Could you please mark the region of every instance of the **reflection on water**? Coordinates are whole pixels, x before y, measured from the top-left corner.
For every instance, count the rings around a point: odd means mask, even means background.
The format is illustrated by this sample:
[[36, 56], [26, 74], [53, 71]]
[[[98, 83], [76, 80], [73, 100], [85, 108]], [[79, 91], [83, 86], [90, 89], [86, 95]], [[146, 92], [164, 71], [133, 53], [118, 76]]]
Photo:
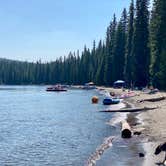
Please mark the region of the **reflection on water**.
[[[106, 108], [102, 104], [102, 96], [100, 96], [100, 103], [97, 105], [91, 105], [91, 97], [98, 94], [94, 91], [70, 90], [66, 92], [58, 93], [47, 93], [44, 86], [1, 86], [0, 97], [0, 165], [38, 165], [42, 166], [44, 165], [67, 166], [79, 166], [84, 165], [90, 154], [92, 154], [98, 146], [102, 143], [104, 138], [113, 135], [119, 135], [119, 127], [106, 125], [105, 123], [111, 119], [112, 114], [98, 113], [97, 110], [102, 110]], [[116, 155], [116, 151], [112, 153]]]

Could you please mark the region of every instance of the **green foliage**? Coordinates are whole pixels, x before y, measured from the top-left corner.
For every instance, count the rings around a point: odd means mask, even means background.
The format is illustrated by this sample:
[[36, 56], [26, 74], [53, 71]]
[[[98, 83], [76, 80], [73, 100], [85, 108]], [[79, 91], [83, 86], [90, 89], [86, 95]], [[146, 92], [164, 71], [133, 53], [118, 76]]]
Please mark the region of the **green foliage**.
[[104, 84], [107, 85], [111, 85], [113, 82], [113, 63], [114, 51], [115, 51], [114, 49], [115, 45], [116, 29], [117, 23], [115, 14], [114, 14], [112, 22], [111, 22], [109, 27], [107, 28], [106, 41], [105, 53], [104, 62]]
[[149, 39], [149, 21], [148, 0], [137, 0], [136, 3], [136, 13], [134, 29], [133, 43], [132, 52], [134, 68], [133, 69], [133, 79], [135, 86], [142, 86], [142, 87], [146, 86], [149, 80], [149, 64], [150, 54], [148, 45]]
[[151, 55], [151, 64], [150, 68], [151, 78], [154, 85], [163, 89], [166, 89], [166, 66], [166, 29], [165, 31], [166, 25], [166, 1], [164, 0], [155, 0], [154, 3], [152, 13], [151, 23], [150, 30], [150, 37]]
[[[131, 0], [130, 9], [129, 7], [128, 18], [126, 9], [123, 10], [122, 15], [118, 22], [115, 15], [107, 28], [105, 41], [100, 40], [97, 44], [93, 40], [93, 48], [90, 49], [85, 46], [82, 52], [70, 52], [67, 57], [61, 57], [50, 63], [41, 63], [41, 59], [35, 63], [32, 63], [0, 59], [0, 84], [53, 84], [57, 83], [72, 84], [83, 84], [87, 82], [92, 81], [99, 85], [105, 85], [110, 86], [118, 79], [125, 79], [129, 86], [131, 82], [140, 87], [146, 86], [149, 82], [149, 79], [158, 88], [166, 89], [166, 29], [165, 31], [166, 23], [166, 0], [154, 0], [153, 10], [149, 21], [149, 12], [148, 10], [149, 0], [136, 0], [136, 11], [134, 8], [134, 0]], [[149, 76], [149, 71], [150, 73], [150, 79]]]
[[124, 75], [125, 58], [125, 54], [126, 38], [126, 29], [127, 17], [127, 13], [125, 8], [122, 14], [122, 16], [118, 24], [115, 36], [114, 50], [113, 61], [113, 78], [114, 80], [123, 79], [124, 77], [123, 73]]
[[128, 29], [127, 38], [126, 44], [125, 57], [125, 65], [124, 74], [126, 82], [130, 85], [133, 79], [133, 72], [132, 72], [134, 67], [133, 64], [132, 48], [133, 43], [134, 27], [134, 4], [133, 0], [132, 0], [130, 6], [129, 13], [128, 22], [127, 31]]

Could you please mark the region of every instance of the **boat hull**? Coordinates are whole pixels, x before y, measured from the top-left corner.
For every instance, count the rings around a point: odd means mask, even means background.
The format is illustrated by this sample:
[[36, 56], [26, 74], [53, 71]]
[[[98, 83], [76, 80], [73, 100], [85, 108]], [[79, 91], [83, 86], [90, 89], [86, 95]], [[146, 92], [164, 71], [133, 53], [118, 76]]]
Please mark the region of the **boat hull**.
[[104, 105], [109, 105], [116, 104], [120, 103], [120, 100], [118, 99], [104, 99], [103, 102]]
[[48, 92], [63, 92], [68, 90], [64, 88], [60, 85], [56, 85], [54, 86], [49, 87], [45, 90]]
[[68, 90], [65, 89], [58, 89], [60, 90], [56, 89], [48, 89], [45, 91], [50, 92], [64, 92]]

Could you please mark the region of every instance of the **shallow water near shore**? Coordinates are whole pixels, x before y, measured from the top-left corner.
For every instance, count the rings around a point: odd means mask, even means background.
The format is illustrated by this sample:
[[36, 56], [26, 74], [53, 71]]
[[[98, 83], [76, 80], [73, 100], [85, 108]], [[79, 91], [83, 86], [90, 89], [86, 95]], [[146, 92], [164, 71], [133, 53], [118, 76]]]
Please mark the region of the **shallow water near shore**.
[[[108, 108], [102, 105], [103, 96], [99, 95], [100, 102], [96, 105], [91, 104], [91, 99], [93, 95], [98, 95], [97, 91], [70, 90], [66, 92], [59, 93], [53, 92], [45, 92], [45, 86], [1, 86], [0, 89], [0, 147], [0, 165], [38, 165], [75, 166], [80, 166], [85, 165], [87, 159], [103, 141], [105, 137], [114, 136], [120, 137], [120, 128], [119, 124], [114, 123], [114, 125], [109, 125], [105, 124], [112, 119], [116, 121], [120, 116], [120, 115], [116, 118], [115, 114], [99, 113], [98, 111]], [[104, 166], [115, 165], [126, 165], [131, 161], [137, 157], [137, 152], [138, 144], [131, 141], [124, 144], [124, 140], [118, 139], [115, 141], [115, 145], [109, 149], [97, 163]], [[117, 156], [123, 156], [123, 160], [117, 162]]]

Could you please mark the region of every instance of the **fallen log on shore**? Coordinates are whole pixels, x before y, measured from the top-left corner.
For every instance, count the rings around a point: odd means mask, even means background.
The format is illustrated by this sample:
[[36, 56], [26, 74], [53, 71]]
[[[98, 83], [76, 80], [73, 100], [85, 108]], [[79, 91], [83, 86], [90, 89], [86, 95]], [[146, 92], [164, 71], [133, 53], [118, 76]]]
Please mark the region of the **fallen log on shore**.
[[145, 111], [157, 109], [159, 107], [141, 107], [139, 108], [130, 108], [115, 110], [108, 110], [98, 111], [101, 112], [110, 112], [108, 113], [115, 112], [136, 112]]
[[129, 124], [126, 120], [125, 120], [121, 122], [122, 127], [121, 132], [121, 137], [124, 138], [131, 138], [132, 134], [131, 128]]
[[163, 100], [165, 100], [166, 98], [165, 96], [161, 96], [163, 97], [152, 98], [140, 100], [137, 101], [140, 102], [146, 102], [144, 101], [153, 102], [157, 102]]

